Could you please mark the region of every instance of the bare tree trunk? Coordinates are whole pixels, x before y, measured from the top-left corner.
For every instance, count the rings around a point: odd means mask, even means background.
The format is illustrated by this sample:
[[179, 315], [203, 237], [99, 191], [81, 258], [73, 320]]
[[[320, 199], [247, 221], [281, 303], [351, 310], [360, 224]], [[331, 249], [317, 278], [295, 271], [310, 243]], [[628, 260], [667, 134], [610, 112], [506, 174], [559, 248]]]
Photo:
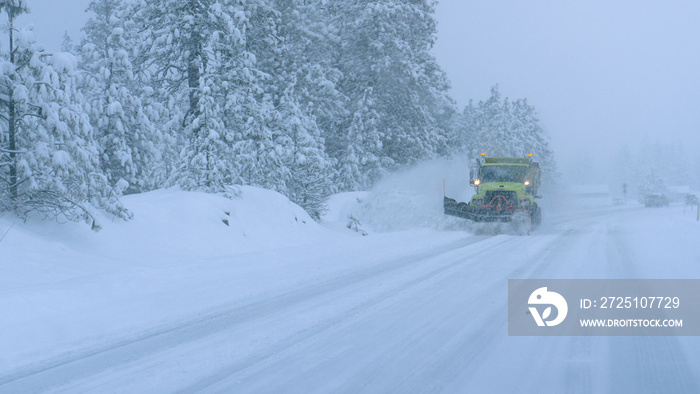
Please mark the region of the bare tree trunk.
[[[200, 96], [200, 66], [202, 62], [201, 43], [201, 37], [196, 26], [193, 26], [189, 44], [189, 57], [188, 61], [187, 74], [189, 93], [189, 112], [193, 119], [197, 119], [200, 114], [199, 104]], [[197, 136], [200, 126], [196, 126], [193, 130], [194, 135]]]
[[[189, 98], [189, 111], [192, 115], [193, 119], [199, 117], [199, 85], [200, 75], [197, 54], [191, 52], [188, 64], [188, 76]], [[198, 133], [198, 128], [194, 130], [195, 135]]]
[[[8, 124], [10, 158], [9, 175], [11, 203], [16, 209], [18, 197], [17, 157], [15, 109], [12, 90], [11, 92], [10, 90], [8, 104], [9, 108], [9, 126]], [[14, 20], [13, 16], [10, 12], [9, 19], [9, 35], [10, 41], [9, 45], [10, 55], [10, 61], [14, 66], [13, 28], [14, 28], [13, 24]], [[14, 82], [14, 75], [10, 75], [10, 79]], [[14, 86], [10, 86], [11, 90]]]

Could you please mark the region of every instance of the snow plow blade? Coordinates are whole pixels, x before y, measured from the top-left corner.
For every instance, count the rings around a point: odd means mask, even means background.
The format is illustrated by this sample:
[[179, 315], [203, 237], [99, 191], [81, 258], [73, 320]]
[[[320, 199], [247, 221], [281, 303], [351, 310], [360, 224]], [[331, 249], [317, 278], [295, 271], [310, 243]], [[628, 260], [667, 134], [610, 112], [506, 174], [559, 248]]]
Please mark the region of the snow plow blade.
[[505, 210], [498, 211], [490, 209], [485, 209], [480, 207], [472, 206], [464, 202], [458, 202], [454, 199], [448, 197], [444, 197], [444, 212], [445, 214], [470, 220], [477, 222], [511, 222], [513, 212]]

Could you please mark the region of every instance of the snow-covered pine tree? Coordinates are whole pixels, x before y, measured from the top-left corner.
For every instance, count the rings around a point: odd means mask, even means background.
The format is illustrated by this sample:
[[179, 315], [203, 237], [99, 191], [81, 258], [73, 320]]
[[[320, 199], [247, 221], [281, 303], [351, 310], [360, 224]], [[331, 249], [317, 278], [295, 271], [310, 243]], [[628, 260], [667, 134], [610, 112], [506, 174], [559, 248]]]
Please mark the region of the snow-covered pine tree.
[[658, 172], [656, 168], [652, 166], [647, 169], [644, 177], [639, 184], [640, 185], [638, 189], [639, 197], [643, 200], [647, 196], [653, 194], [663, 194], [667, 192], [666, 187], [666, 183], [663, 178], [659, 176]]
[[[449, 86], [446, 77], [429, 52], [435, 40], [436, 25], [433, 17], [435, 1], [429, 0], [409, 1], [399, 0], [353, 0], [336, 6], [336, 20], [342, 45], [337, 65], [344, 77], [340, 85], [340, 90], [355, 103], [366, 98], [366, 89], [372, 88], [372, 108], [368, 109], [378, 115], [376, 129], [381, 130], [382, 158], [393, 165], [405, 165], [433, 155], [444, 148], [446, 141], [446, 132], [441, 127], [439, 119], [445, 108], [450, 106], [446, 92]], [[356, 118], [356, 113], [350, 113], [346, 128]]]
[[508, 117], [509, 111], [509, 103], [507, 99], [503, 100], [500, 93], [498, 85], [494, 85], [491, 89], [489, 98], [485, 101], [479, 102], [478, 106], [477, 125], [478, 129], [477, 136], [481, 150], [491, 156], [512, 156], [512, 149], [518, 142], [510, 138], [508, 127], [509, 128], [511, 121]]
[[339, 90], [338, 85], [342, 78], [342, 74], [335, 63], [341, 47], [336, 26], [333, 24], [332, 11], [336, 4], [325, 0], [275, 0], [274, 5], [279, 15], [278, 27], [282, 48], [282, 63], [279, 68], [286, 75], [285, 79], [293, 85], [295, 96], [303, 112], [312, 116], [321, 132], [326, 149], [331, 155], [344, 149], [345, 142], [341, 122], [350, 114], [346, 107], [349, 101]]
[[61, 50], [62, 52], [73, 53], [75, 48], [73, 40], [67, 31], [65, 31], [64, 34], [61, 46]]
[[333, 164], [325, 153], [321, 133], [314, 120], [311, 116], [302, 112], [294, 97], [291, 93], [280, 97], [280, 123], [287, 137], [287, 152], [284, 156], [284, 165], [289, 171], [286, 194], [291, 200], [305, 209], [314, 219], [319, 220], [325, 209], [325, 200], [335, 189], [333, 182], [334, 172]]
[[[132, 5], [132, 17], [140, 34], [139, 41], [138, 71], [144, 78], [153, 80], [154, 93], [168, 111], [170, 119], [165, 125], [177, 138], [180, 149], [179, 163], [170, 180], [186, 189], [199, 189], [211, 191], [226, 191], [237, 177], [235, 145], [236, 131], [227, 127], [226, 107], [232, 104], [229, 98], [232, 89], [238, 89], [237, 81], [258, 76], [254, 66], [254, 59], [245, 49], [248, 18], [244, 10], [242, 1], [224, 0], [158, 0], [154, 1], [139, 1]], [[256, 116], [260, 111], [252, 111]]]
[[479, 115], [480, 113], [475, 106], [471, 99], [461, 114], [454, 114], [453, 120], [454, 124], [451, 130], [450, 147], [451, 145], [453, 153], [468, 157], [476, 157], [480, 152], [481, 147], [477, 138], [481, 119]]
[[514, 120], [513, 133], [516, 142], [518, 142], [517, 149], [512, 150], [516, 155], [521, 156], [532, 153], [540, 164], [544, 171], [545, 182], [550, 183], [556, 182], [558, 177], [558, 170], [552, 149], [549, 144], [549, 137], [541, 124], [535, 107], [529, 104], [526, 99], [519, 99], [513, 102], [511, 114]]
[[473, 157], [484, 151], [488, 156], [501, 156], [524, 157], [531, 152], [543, 170], [544, 183], [554, 187], [559, 177], [557, 166], [551, 149], [549, 145], [549, 139], [539, 120], [535, 108], [524, 99], [512, 101], [507, 98], [502, 98], [498, 85], [494, 85], [491, 89], [489, 98], [474, 105], [471, 101], [461, 115], [456, 127], [458, 131], [455, 135], [459, 141], [454, 144], [454, 149], [457, 154]]
[[89, 5], [87, 11], [93, 13], [84, 28], [85, 36], [78, 49], [83, 86], [82, 90], [89, 105], [89, 114], [95, 137], [99, 145], [102, 170], [111, 184], [115, 184], [122, 179], [129, 183], [128, 193], [140, 192], [161, 186], [165, 175], [161, 164], [163, 151], [167, 151], [161, 130], [152, 122], [150, 117], [158, 112], [138, 97], [140, 87], [135, 83], [130, 56], [131, 43], [127, 41], [124, 23], [126, 9], [123, 0], [93, 0]]
[[382, 175], [385, 170], [393, 164], [390, 158], [383, 155], [382, 134], [378, 128], [379, 120], [373, 101], [372, 88], [367, 88], [363, 94], [361, 100], [355, 102], [354, 108], [351, 112], [353, 116], [346, 128], [344, 147], [339, 153], [339, 186], [341, 190], [365, 190]]
[[675, 142], [658, 139], [652, 140], [647, 138], [643, 140], [641, 146], [637, 148], [633, 156], [630, 156], [631, 169], [627, 172], [634, 175], [629, 177], [639, 182], [648, 177], [648, 174], [651, 168], [656, 175], [663, 179], [666, 186], [686, 186], [693, 183], [693, 177], [691, 173], [691, 166], [688, 164], [689, 160], [684, 151], [682, 141]]
[[267, 0], [236, 2], [235, 14], [241, 24], [240, 34], [236, 35], [237, 42], [221, 49], [221, 67], [219, 73], [222, 79], [222, 119], [226, 130], [230, 133], [231, 149], [229, 160], [231, 165], [232, 183], [254, 185], [278, 191], [287, 195], [287, 183], [290, 178], [290, 171], [285, 164], [285, 156], [289, 155], [289, 140], [280, 124], [281, 116], [275, 78], [262, 69], [271, 67], [270, 57], [278, 50], [277, 21], [280, 15], [274, 11]]
[[[171, 113], [180, 114], [173, 126], [181, 130], [179, 140], [182, 145], [181, 166], [175, 177], [179, 184], [188, 189], [198, 188], [213, 191], [221, 190], [234, 183], [257, 185], [284, 193], [313, 213], [320, 210], [313, 207], [310, 184], [303, 173], [321, 176], [324, 181], [314, 180], [315, 187], [322, 187], [327, 195], [330, 188], [329, 163], [323, 152], [321, 138], [312, 116], [302, 110], [294, 90], [295, 75], [284, 71], [286, 55], [281, 45], [278, 27], [281, 15], [265, 0], [244, 2], [219, 0], [188, 2], [164, 0], [156, 3], [143, 3], [133, 16], [144, 28], [142, 56], [144, 75], [149, 73], [162, 83], [154, 88], [157, 94], [164, 94]], [[303, 170], [304, 165], [314, 166], [314, 171]], [[200, 81], [196, 88], [192, 80]]]
[[[333, 163], [326, 154], [321, 130], [318, 126], [315, 115], [326, 116], [324, 112], [329, 110], [334, 103], [317, 107], [313, 105], [315, 97], [322, 103], [337, 93], [330, 86], [321, 94], [322, 87], [313, 86], [317, 81], [307, 80], [309, 73], [304, 68], [320, 61], [312, 55], [314, 50], [305, 39], [310, 33], [306, 29], [310, 21], [300, 12], [310, 12], [308, 6], [299, 1], [277, 1], [265, 7], [259, 6], [251, 14], [251, 22], [249, 50], [256, 54], [258, 68], [267, 76], [262, 81], [265, 93], [274, 107], [271, 127], [282, 158], [282, 167], [288, 176], [281, 190], [279, 185], [271, 185], [308, 211], [316, 219], [320, 218], [325, 198], [334, 191], [333, 179], [334, 173]], [[316, 71], [321, 73], [325, 70], [324, 65], [316, 63]], [[253, 37], [263, 37], [257, 40]]]
[[14, 37], [16, 32], [14, 25], [16, 17], [28, 11], [25, 0], [0, 0], [0, 12], [4, 12], [8, 17], [9, 51], [3, 54], [3, 69], [8, 70], [3, 73], [2, 99], [3, 109], [7, 111], [7, 116], [2, 118], [7, 124], [7, 128], [3, 127], [2, 141], [3, 145], [0, 150], [3, 155], [0, 165], [4, 171], [2, 175], [3, 184], [2, 197], [3, 208], [17, 211], [20, 205], [18, 188], [19, 184], [18, 170], [19, 154], [23, 152], [18, 149], [18, 124], [20, 119], [31, 114], [17, 113], [16, 103], [13, 96], [16, 85], [17, 76], [15, 72], [16, 66], [16, 54], [14, 49], [15, 43]]
[[88, 118], [82, 107], [82, 95], [77, 91], [74, 74], [77, 62], [72, 55], [63, 53], [45, 53], [35, 42], [32, 29], [17, 31], [14, 27], [14, 17], [27, 10], [22, 0], [0, 0], [0, 10], [8, 14], [10, 45], [1, 62], [0, 69], [4, 70], [0, 82], [0, 116], [2, 127], [2, 156], [0, 170], [0, 209], [13, 211], [22, 218], [33, 212], [39, 212], [47, 217], [62, 220], [87, 220], [95, 229], [99, 228], [94, 215], [94, 207], [104, 208], [126, 219], [131, 216], [116, 199], [122, 185], [110, 185], [99, 170], [97, 149]]
[[[485, 101], [479, 102], [476, 107], [468, 106], [465, 110], [465, 121], [472, 124], [462, 126], [463, 130], [473, 130], [473, 139], [479, 150], [485, 152], [491, 156], [508, 156], [523, 157], [531, 153], [536, 157], [544, 171], [546, 176], [556, 177], [557, 171], [552, 151], [549, 145], [549, 140], [545, 131], [540, 124], [535, 108], [524, 99], [519, 99], [513, 102], [507, 98], [502, 98], [497, 84], [491, 88], [490, 98]], [[472, 157], [476, 152], [470, 151]]]
[[170, 92], [165, 80], [154, 76], [155, 72], [152, 59], [142, 49], [149, 47], [142, 42], [144, 34], [142, 10], [140, 2], [125, 1], [119, 13], [124, 30], [122, 38], [128, 51], [133, 78], [128, 85], [131, 93], [141, 101], [141, 109], [158, 136], [162, 138], [162, 142], [159, 146], [160, 159], [155, 166], [150, 168], [148, 176], [153, 182], [154, 187], [159, 187], [167, 185], [178, 165], [180, 151], [181, 125], [180, 106], [175, 104], [174, 96]]

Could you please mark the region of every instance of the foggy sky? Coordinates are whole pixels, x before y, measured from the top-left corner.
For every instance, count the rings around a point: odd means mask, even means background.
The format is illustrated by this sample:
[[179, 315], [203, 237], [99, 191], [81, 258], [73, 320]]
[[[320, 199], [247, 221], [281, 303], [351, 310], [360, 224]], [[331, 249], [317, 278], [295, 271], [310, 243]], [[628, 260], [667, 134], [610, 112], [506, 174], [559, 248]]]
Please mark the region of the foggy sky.
[[[499, 82], [502, 95], [512, 98], [527, 98], [538, 110], [543, 124], [551, 137], [557, 160], [565, 166], [573, 158], [606, 161], [605, 157], [615, 153], [620, 145], [661, 140], [683, 143], [691, 157], [700, 151], [700, 115], [700, 23], [696, 20], [700, 12], [700, 1], [566, 1], [440, 0], [437, 10], [438, 40], [433, 52], [453, 83], [452, 95], [461, 108], [471, 99], [477, 101], [487, 99], [491, 85]], [[50, 50], [58, 50], [65, 30], [78, 42], [87, 15], [85, 11], [90, 0], [27, 0], [32, 12], [20, 20], [18, 26], [33, 22], [38, 40]]]
[[[20, 16], [17, 21], [16, 27], [21, 28], [30, 24], [34, 26], [37, 42], [43, 44], [47, 50], [59, 50], [63, 39], [64, 33], [67, 31], [75, 43], [78, 43], [82, 28], [88, 18], [88, 14], [85, 12], [91, 0], [25, 0], [31, 13]], [[3, 36], [2, 47], [6, 46], [6, 38]], [[6, 19], [5, 17], [2, 22], [5, 23]]]
[[688, 154], [698, 156], [700, 124], [700, 22], [700, 1], [606, 1], [596, 0], [559, 2], [555, 1], [441, 0], [437, 9], [438, 39], [434, 53], [452, 81], [452, 95], [462, 107], [472, 98], [476, 101], [488, 98], [490, 86], [499, 82], [502, 95], [514, 98], [527, 98], [538, 110], [543, 124], [551, 136], [557, 159], [564, 164], [572, 157], [584, 155], [608, 162], [604, 156], [616, 153], [619, 145], [659, 140], [683, 142]]

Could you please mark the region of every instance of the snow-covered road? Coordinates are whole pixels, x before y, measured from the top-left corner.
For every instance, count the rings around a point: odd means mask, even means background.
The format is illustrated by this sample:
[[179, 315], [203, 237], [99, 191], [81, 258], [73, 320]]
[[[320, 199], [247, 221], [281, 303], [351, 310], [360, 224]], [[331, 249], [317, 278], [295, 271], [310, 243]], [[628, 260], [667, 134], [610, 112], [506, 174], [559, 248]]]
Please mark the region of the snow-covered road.
[[[285, 249], [289, 262], [302, 262], [305, 270], [321, 270], [325, 263], [339, 268], [329, 274], [300, 276], [287, 286], [274, 286], [239, 297], [231, 297], [227, 304], [190, 314], [171, 323], [5, 371], [0, 370], [0, 392], [502, 392], [700, 392], [700, 339], [693, 337], [508, 337], [507, 332], [507, 278], [700, 278], [700, 225], [679, 206], [658, 209], [628, 208], [583, 211], [547, 217], [545, 226], [528, 237], [505, 235], [473, 235], [467, 232], [411, 231], [355, 239], [351, 242]], [[261, 253], [248, 255], [248, 259], [270, 260]]]

